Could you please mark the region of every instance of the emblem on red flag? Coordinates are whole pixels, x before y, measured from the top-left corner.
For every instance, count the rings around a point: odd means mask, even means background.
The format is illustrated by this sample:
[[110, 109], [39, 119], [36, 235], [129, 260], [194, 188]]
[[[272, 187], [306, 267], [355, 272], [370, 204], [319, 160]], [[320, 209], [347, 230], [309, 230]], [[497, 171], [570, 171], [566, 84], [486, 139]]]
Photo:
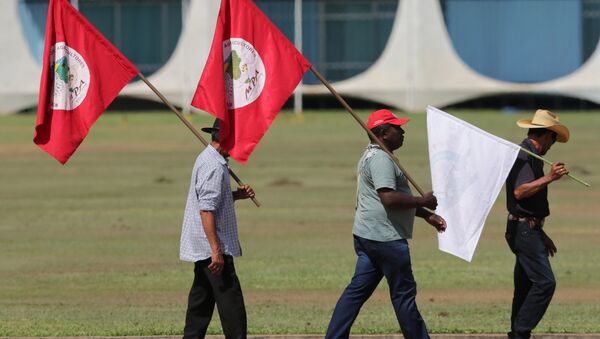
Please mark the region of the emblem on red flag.
[[63, 42], [58, 42], [51, 48], [49, 60], [53, 72], [52, 103], [51, 105], [53, 110], [71, 110], [77, 108], [83, 101], [86, 97], [90, 82], [90, 71], [84, 58], [74, 49], [69, 47]]
[[227, 107], [231, 109], [241, 108], [255, 101], [261, 94], [265, 84], [266, 78], [265, 66], [258, 52], [250, 43], [240, 38], [227, 39], [223, 43], [223, 50]]
[[286, 101], [294, 91], [304, 74], [312, 66], [303, 56], [251, 0], [222, 0], [219, 15], [210, 53], [194, 96], [192, 100], [192, 106], [204, 110], [221, 120], [220, 135], [220, 146], [227, 150], [233, 159], [244, 164]]

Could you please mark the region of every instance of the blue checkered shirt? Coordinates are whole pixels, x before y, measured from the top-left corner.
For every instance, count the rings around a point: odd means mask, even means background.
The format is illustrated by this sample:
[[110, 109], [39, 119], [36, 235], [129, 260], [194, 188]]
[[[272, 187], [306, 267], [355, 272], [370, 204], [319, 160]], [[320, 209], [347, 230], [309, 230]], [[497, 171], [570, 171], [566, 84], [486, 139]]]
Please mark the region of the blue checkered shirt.
[[213, 211], [218, 236], [222, 252], [232, 256], [241, 256], [241, 250], [239, 242], [233, 197], [230, 185], [227, 162], [210, 144], [197, 158], [193, 169], [187, 202], [184, 215], [180, 245], [180, 260], [194, 262], [211, 257], [211, 249], [200, 218], [200, 211]]

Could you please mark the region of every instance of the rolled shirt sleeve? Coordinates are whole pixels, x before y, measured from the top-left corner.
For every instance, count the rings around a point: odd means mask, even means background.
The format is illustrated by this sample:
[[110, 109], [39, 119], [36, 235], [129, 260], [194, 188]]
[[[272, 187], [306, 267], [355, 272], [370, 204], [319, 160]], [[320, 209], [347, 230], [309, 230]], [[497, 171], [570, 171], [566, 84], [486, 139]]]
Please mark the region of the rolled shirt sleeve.
[[224, 172], [222, 167], [212, 167], [201, 172], [196, 172], [196, 183], [195, 188], [198, 201], [198, 206], [201, 211], [213, 211], [217, 209], [222, 200], [222, 187], [224, 179]]

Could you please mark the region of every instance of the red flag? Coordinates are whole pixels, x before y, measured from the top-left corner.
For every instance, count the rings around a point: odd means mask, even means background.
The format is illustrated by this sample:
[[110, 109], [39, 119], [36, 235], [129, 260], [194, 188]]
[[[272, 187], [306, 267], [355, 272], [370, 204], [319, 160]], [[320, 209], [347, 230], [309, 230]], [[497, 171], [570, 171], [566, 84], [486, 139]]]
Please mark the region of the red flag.
[[221, 120], [220, 144], [236, 160], [244, 164], [286, 101], [299, 83], [310, 64], [266, 16], [250, 0], [222, 0], [211, 50], [196, 91], [192, 101], [192, 105], [213, 115]]
[[140, 71], [129, 61], [73, 7], [65, 0], [50, 0], [47, 19], [45, 41], [37, 118], [34, 139], [34, 143], [47, 152], [64, 165], [87, 135], [90, 128], [127, 83]]

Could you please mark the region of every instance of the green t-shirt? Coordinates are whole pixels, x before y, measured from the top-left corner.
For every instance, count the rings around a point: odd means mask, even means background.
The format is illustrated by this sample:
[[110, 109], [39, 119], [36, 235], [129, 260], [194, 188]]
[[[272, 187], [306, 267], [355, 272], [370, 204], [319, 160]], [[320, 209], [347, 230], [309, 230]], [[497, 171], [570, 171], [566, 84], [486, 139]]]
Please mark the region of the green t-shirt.
[[376, 241], [389, 241], [412, 238], [413, 225], [416, 209], [385, 209], [377, 193], [377, 189], [388, 188], [407, 194], [412, 195], [407, 179], [387, 154], [376, 145], [370, 144], [359, 161], [357, 168], [358, 185], [357, 192], [357, 204], [353, 232], [356, 236]]

